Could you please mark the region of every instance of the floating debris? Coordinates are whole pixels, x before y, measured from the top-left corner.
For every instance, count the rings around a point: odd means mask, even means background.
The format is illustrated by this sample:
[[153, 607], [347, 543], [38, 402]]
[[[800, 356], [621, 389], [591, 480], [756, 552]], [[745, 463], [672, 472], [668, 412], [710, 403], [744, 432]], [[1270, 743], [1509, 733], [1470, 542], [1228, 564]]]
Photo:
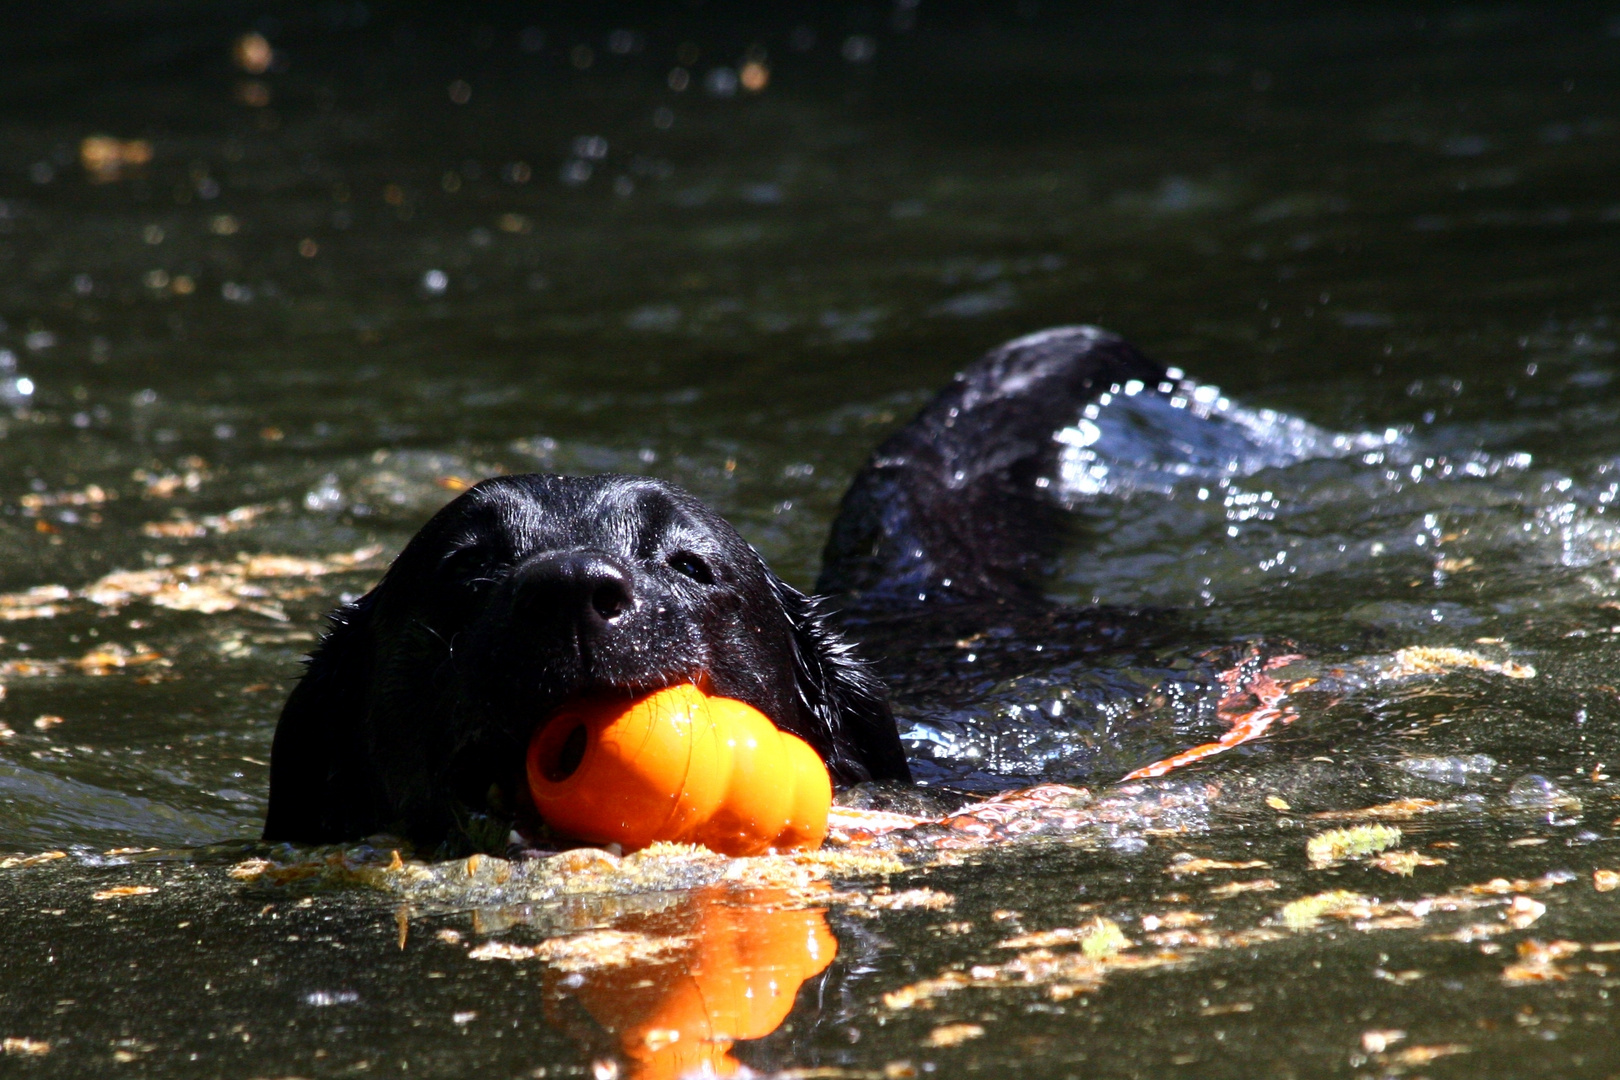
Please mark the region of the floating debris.
[[1196, 858], [1187, 853], [1180, 853], [1173, 857], [1170, 865], [1165, 868], [1164, 872], [1175, 876], [1194, 875], [1215, 871], [1258, 869], [1269, 869], [1270, 864], [1262, 860], [1255, 860], [1240, 862], [1223, 861], [1205, 858]]
[[1515, 930], [1523, 930], [1528, 928], [1540, 919], [1546, 910], [1546, 905], [1526, 896], [1519, 895], [1513, 898], [1503, 916], [1510, 927]]
[[[1220, 738], [1137, 768], [1123, 778], [1129, 781], [1161, 776], [1264, 736], [1275, 726], [1293, 723], [1299, 715], [1289, 703], [1290, 696], [1318, 685], [1321, 680], [1315, 675], [1281, 681], [1273, 675], [1307, 659], [1293, 653], [1263, 659], [1257, 650], [1244, 661], [1219, 674], [1226, 691], [1216, 711], [1228, 729]], [[1385, 660], [1362, 662], [1374, 676], [1386, 680], [1398, 680], [1459, 670], [1478, 670], [1517, 679], [1534, 678], [1535, 668], [1510, 660], [1498, 660], [1467, 650], [1443, 647], [1413, 646], [1397, 650]], [[1266, 801], [1275, 809], [1288, 809], [1286, 801], [1274, 796]]]
[[1010, 949], [1049, 948], [1056, 946], [1079, 944], [1083, 955], [1094, 958], [1113, 954], [1132, 947], [1133, 943], [1125, 935], [1119, 925], [1111, 920], [1099, 917], [1080, 927], [1069, 927], [1020, 935], [998, 943], [997, 947]]
[[1353, 911], [1359, 913], [1365, 909], [1369, 914], [1373, 903], [1370, 898], [1347, 890], [1333, 890], [1289, 902], [1280, 910], [1277, 917], [1279, 922], [1290, 929], [1300, 930], [1315, 927], [1323, 916]]
[[1080, 952], [1054, 953], [1050, 949], [1038, 948], [1023, 953], [1006, 963], [975, 965], [967, 972], [952, 970], [886, 993], [883, 999], [889, 1009], [897, 1011], [926, 1005], [932, 999], [967, 987], [1044, 986], [1052, 1000], [1062, 1000], [1099, 989], [1108, 976], [1116, 972], [1148, 969], [1185, 963], [1190, 957], [1171, 951], [1148, 954], [1119, 952], [1090, 956]]
[[70, 664], [84, 675], [101, 676], [130, 667], [154, 665], [172, 666], [171, 662], [155, 650], [139, 643], [126, 647], [114, 642], [110, 642], [87, 652]]
[[255, 31], [246, 33], [237, 38], [233, 44], [231, 54], [233, 62], [243, 71], [250, 74], [263, 74], [270, 69], [275, 59], [273, 47], [263, 35]]
[[1407, 1036], [1407, 1031], [1394, 1029], [1364, 1031], [1361, 1037], [1362, 1049], [1369, 1054], [1376, 1054], [1384, 1052], [1390, 1046], [1397, 1042], [1404, 1041]]
[[520, 946], [491, 940], [468, 951], [468, 957], [478, 960], [513, 960], [540, 959], [565, 972], [581, 972], [658, 960], [690, 943], [691, 937], [655, 935], [614, 930], [598, 930], [572, 936], [549, 939], [533, 946]]
[[1421, 853], [1415, 850], [1385, 852], [1370, 860], [1370, 865], [1387, 872], [1401, 876], [1411, 876], [1417, 867], [1446, 865], [1446, 860]]
[[1404, 679], [1416, 675], [1441, 674], [1458, 670], [1476, 670], [1517, 679], [1533, 679], [1537, 673], [1535, 667], [1510, 660], [1495, 660], [1474, 651], [1447, 647], [1412, 646], [1397, 650], [1379, 674], [1386, 679]]
[[1080, 940], [1082, 954], [1092, 959], [1113, 955], [1131, 947], [1135, 944], [1129, 940], [1118, 925], [1110, 920], [1099, 917], [1083, 928], [1085, 932]]
[[250, 526], [263, 516], [281, 508], [278, 504], [256, 504], [237, 507], [224, 513], [193, 518], [181, 511], [174, 511], [170, 520], [144, 523], [141, 527], [142, 535], [154, 538], [184, 539], [229, 534]]
[[1048, 835], [1073, 835], [1089, 828], [1109, 829], [1128, 819], [1138, 819], [1145, 828], [1156, 818], [1173, 818], [1205, 803], [1203, 796], [1182, 792], [1147, 792], [1140, 787], [1120, 789], [1105, 798], [1095, 798], [1089, 790], [1056, 784], [1042, 784], [970, 803], [947, 816], [932, 820], [885, 812], [836, 807], [832, 811], [827, 845], [836, 847], [880, 845], [893, 833], [904, 843], [923, 842], [937, 852], [976, 848], [992, 843], [1014, 841]]
[[48, 1041], [36, 1040], [24, 1037], [7, 1037], [0, 1041], [0, 1052], [7, 1054], [22, 1054], [34, 1056], [42, 1056], [51, 1052], [52, 1046]]
[[19, 497], [18, 504], [23, 508], [25, 516], [36, 517], [41, 510], [63, 506], [72, 507], [99, 506], [118, 497], [118, 493], [95, 484], [91, 484], [82, 489], [60, 492], [30, 492]]
[[159, 891], [153, 886], [116, 886], [93, 893], [91, 899], [98, 901], [127, 897], [153, 894]]
[[1344, 860], [1374, 854], [1396, 845], [1401, 841], [1402, 833], [1398, 827], [1381, 825], [1362, 825], [1332, 830], [1312, 837], [1307, 844], [1307, 855], [1313, 867], [1322, 868]]
[[956, 1046], [968, 1041], [982, 1037], [986, 1031], [980, 1024], [966, 1023], [956, 1023], [933, 1028], [926, 1040], [926, 1045], [936, 1048]]
[[1511, 928], [1505, 923], [1471, 923], [1463, 926], [1451, 932], [1443, 934], [1431, 935], [1429, 940], [1438, 941], [1452, 941], [1468, 944], [1486, 940], [1509, 932]]
[[887, 1008], [897, 1011], [911, 1008], [932, 998], [941, 996], [973, 984], [973, 978], [961, 971], [948, 971], [933, 979], [924, 979], [884, 994], [883, 1001]]
[[1417, 1065], [1423, 1065], [1443, 1057], [1472, 1052], [1471, 1048], [1464, 1044], [1451, 1044], [1416, 1045], [1392, 1054], [1378, 1055], [1377, 1059], [1379, 1064], [1392, 1069], [1402, 1069]]
[[1251, 892], [1274, 891], [1280, 888], [1279, 883], [1273, 879], [1267, 878], [1247, 881], [1233, 882], [1209, 888], [1209, 896], [1218, 899], [1224, 899]]
[[1273, 656], [1261, 662], [1259, 651], [1252, 651], [1245, 661], [1219, 674], [1225, 693], [1217, 708], [1218, 717], [1227, 725], [1227, 731], [1216, 741], [1199, 745], [1136, 769], [1125, 776], [1125, 781], [1156, 777], [1226, 751], [1263, 736], [1276, 724], [1292, 724], [1299, 716], [1286, 702], [1290, 692], [1316, 682], [1311, 678], [1289, 686], [1278, 682], [1270, 673], [1305, 658], [1294, 654]]
[[105, 135], [92, 135], [81, 140], [79, 151], [79, 162], [93, 183], [108, 183], [118, 181], [126, 168], [138, 168], [149, 164], [154, 156], [152, 143], [144, 139], [123, 140]]
[[[0, 662], [0, 677], [19, 678], [52, 677], [75, 673], [90, 676], [106, 676], [129, 668], [155, 666], [165, 668], [172, 667], [172, 661], [139, 642], [128, 648], [114, 641], [92, 649], [78, 658], [50, 660], [18, 659]], [[41, 730], [60, 722], [62, 718], [41, 716], [33, 724]]]
[[1188, 910], [1175, 910], [1157, 914], [1142, 915], [1141, 922], [1144, 930], [1151, 931], [1162, 929], [1183, 929], [1202, 925], [1212, 921], [1212, 916]]
[[[621, 858], [594, 848], [508, 859], [483, 854], [437, 864], [403, 857], [398, 849], [368, 846], [290, 850], [287, 860], [257, 857], [232, 865], [227, 873], [239, 881], [277, 888], [297, 883], [323, 886], [348, 885], [375, 888], [424, 905], [441, 901], [452, 907], [529, 903], [572, 897], [625, 897], [655, 893], [671, 893], [720, 884], [737, 888], [774, 888], [815, 902], [867, 900], [864, 894], [827, 894], [826, 880], [880, 877], [906, 870], [908, 865], [893, 855], [829, 850], [730, 859], [696, 845], [658, 843]], [[893, 894], [898, 907], [942, 907], [951, 902], [948, 894], [922, 889]]]
[[1461, 892], [1474, 895], [1504, 895], [1541, 892], [1576, 880], [1577, 875], [1569, 871], [1560, 870], [1550, 872], [1534, 879], [1510, 879], [1496, 878], [1484, 883], [1475, 884], [1463, 887]]
[[310, 596], [316, 591], [287, 583], [293, 580], [309, 580], [331, 574], [368, 569], [383, 550], [382, 545], [372, 545], [350, 552], [318, 559], [279, 555], [242, 553], [233, 561], [206, 562], [111, 573], [75, 592], [58, 585], [39, 586], [21, 593], [0, 594], [0, 621], [54, 617], [70, 609], [72, 600], [86, 600], [107, 611], [117, 611], [138, 600], [169, 609], [211, 614], [242, 609], [282, 622], [289, 618], [280, 603]]
[[1444, 809], [1447, 805], [1435, 800], [1416, 798], [1403, 798], [1386, 803], [1360, 809], [1322, 812], [1310, 816], [1317, 820], [1358, 820], [1362, 819], [1405, 820], [1419, 815]]
[[1579, 953], [1583, 947], [1581, 943], [1564, 940], [1546, 942], [1531, 939], [1519, 942], [1516, 950], [1518, 961], [1505, 967], [1502, 974], [1502, 982], [1509, 986], [1567, 980], [1569, 971], [1557, 962]]
[[891, 893], [886, 885], [866, 897], [866, 904], [874, 908], [893, 911], [919, 908], [927, 910], [942, 910], [955, 904], [955, 898], [951, 894], [927, 888], [920, 888]]
[[[207, 470], [206, 462], [199, 458], [192, 458], [185, 461], [186, 471], [182, 473], [169, 472], [155, 473], [146, 469], [135, 469], [130, 477], [143, 485], [145, 496], [153, 498], [169, 498], [182, 491], [193, 493], [199, 491], [206, 480], [212, 479], [212, 474]], [[212, 230], [217, 233], [221, 232], [217, 217]], [[229, 231], [234, 231], [234, 222]]]
[[1425, 977], [1426, 972], [1419, 970], [1411, 969], [1399, 971], [1389, 971], [1378, 967], [1373, 972], [1375, 977], [1398, 986], [1408, 985]]
[[24, 591], [0, 595], [0, 621], [17, 621], [53, 617], [68, 610], [68, 605], [62, 602], [72, 600], [74, 593], [65, 587], [57, 585], [42, 585]]

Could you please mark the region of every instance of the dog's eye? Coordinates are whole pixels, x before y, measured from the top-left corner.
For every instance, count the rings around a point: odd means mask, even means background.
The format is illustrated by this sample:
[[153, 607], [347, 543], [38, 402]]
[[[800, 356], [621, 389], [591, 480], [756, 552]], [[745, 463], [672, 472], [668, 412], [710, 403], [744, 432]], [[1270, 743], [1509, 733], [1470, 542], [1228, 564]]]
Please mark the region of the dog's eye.
[[668, 565], [679, 573], [691, 579], [704, 584], [715, 584], [715, 578], [708, 564], [699, 556], [690, 552], [682, 551], [670, 555], [667, 560]]

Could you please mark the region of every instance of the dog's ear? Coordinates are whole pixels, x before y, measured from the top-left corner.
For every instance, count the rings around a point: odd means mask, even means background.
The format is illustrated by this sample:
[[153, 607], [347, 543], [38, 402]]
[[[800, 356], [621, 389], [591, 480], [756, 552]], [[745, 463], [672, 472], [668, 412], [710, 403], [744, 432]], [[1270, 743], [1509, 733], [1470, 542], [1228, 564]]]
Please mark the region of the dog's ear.
[[854, 652], [850, 643], [829, 624], [818, 600], [803, 594], [767, 571], [767, 577], [778, 603], [790, 623], [797, 695], [816, 729], [811, 740], [826, 761], [835, 783], [845, 785], [871, 780], [912, 780], [905, 754], [882, 685]]
[[376, 605], [377, 589], [357, 601], [343, 605], [331, 615], [329, 627], [308, 661], [307, 670], [285, 704], [275, 733], [271, 755], [269, 805], [263, 835], [264, 840], [309, 843], [337, 842], [374, 832], [384, 824], [373, 820], [375, 803], [364, 756], [362, 728], [368, 712], [373, 648], [372, 618]]

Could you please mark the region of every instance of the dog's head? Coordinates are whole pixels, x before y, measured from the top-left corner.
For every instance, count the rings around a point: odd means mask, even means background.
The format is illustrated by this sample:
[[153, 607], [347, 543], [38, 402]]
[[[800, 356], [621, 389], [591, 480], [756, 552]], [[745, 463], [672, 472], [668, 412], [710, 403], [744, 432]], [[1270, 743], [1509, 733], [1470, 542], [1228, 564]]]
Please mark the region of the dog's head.
[[728, 523], [679, 488], [645, 477], [525, 475], [485, 480], [445, 507], [414, 537], [372, 593], [341, 609], [282, 714], [273, 751], [267, 839], [334, 842], [388, 829], [431, 844], [452, 841], [477, 814], [498, 822], [522, 815], [524, 749], [558, 705], [586, 693], [646, 691], [682, 682], [702, 681], [713, 693], [747, 702], [816, 748], [838, 782], [907, 777], [904, 756], [880, 690], [807, 598], [781, 581]]

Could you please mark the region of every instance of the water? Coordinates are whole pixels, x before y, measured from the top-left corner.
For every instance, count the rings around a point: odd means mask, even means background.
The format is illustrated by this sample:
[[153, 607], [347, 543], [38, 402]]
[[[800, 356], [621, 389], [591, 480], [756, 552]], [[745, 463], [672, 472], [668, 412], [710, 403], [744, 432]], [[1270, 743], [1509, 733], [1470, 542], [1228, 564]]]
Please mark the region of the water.
[[[711, 1050], [710, 1065], [854, 1075], [1608, 1075], [1614, 1068], [1611, 868], [1620, 716], [1615, 687], [1616, 254], [1619, 30], [1609, 9], [1572, 6], [1273, 12], [1264, 20], [1153, 6], [1074, 15], [1032, 3], [990, 14], [900, 4], [729, 19], [697, 9], [623, 16], [493, 7], [473, 14], [337, 3], [246, 12], [99, 5], [5, 34], [6, 139], [0, 145], [0, 593], [0, 853], [67, 856], [0, 870], [7, 968], [0, 1022], [9, 1070], [55, 1076], [126, 1067], [161, 1075], [658, 1074], [621, 1036], [637, 1023], [601, 1003], [716, 965], [775, 974], [798, 1005], [774, 1032]], [[1134, 467], [1075, 486], [1075, 541], [1048, 583], [1053, 597], [1114, 613], [941, 628], [938, 649], [904, 652], [869, 634], [930, 783], [978, 792], [1043, 780], [1089, 783], [1103, 801], [1060, 830], [946, 855], [922, 844], [888, 886], [949, 894], [934, 907], [872, 904], [881, 874], [839, 870], [829, 894], [765, 895], [609, 888], [602, 902], [230, 878], [262, 820], [269, 741], [280, 703], [325, 609], [364, 588], [422, 520], [464, 483], [501, 470], [641, 471], [681, 482], [727, 515], [790, 581], [809, 586], [838, 496], [866, 453], [962, 364], [1006, 338], [1073, 321], [1104, 324], [1243, 408], [1291, 417], [1305, 457], [1167, 474], [1143, 436]], [[1127, 769], [1222, 733], [1215, 673], [1254, 643], [1292, 661], [1294, 720], [1261, 740], [1122, 796], [1106, 792]], [[468, 956], [487, 940], [527, 947], [582, 928], [690, 940], [617, 969]], [[1356, 859], [1313, 867], [1308, 838], [1367, 821], [1333, 816], [1403, 798], [1433, 802], [1397, 818], [1410, 878]], [[771, 941], [776, 908], [796, 940], [836, 939], [837, 957], [713, 960], [737, 942]], [[1090, 969], [1075, 959], [1100, 918], [1135, 943]], [[1413, 647], [1465, 650], [1478, 660], [1436, 675], [1395, 659]], [[261, 73], [232, 62], [232, 43], [257, 26], [275, 54]], [[1291, 903], [1335, 890], [1359, 895], [1313, 927]], [[1103, 411], [1099, 432], [1150, 431], [1152, 418]], [[1258, 866], [1187, 872], [1184, 856]]]

